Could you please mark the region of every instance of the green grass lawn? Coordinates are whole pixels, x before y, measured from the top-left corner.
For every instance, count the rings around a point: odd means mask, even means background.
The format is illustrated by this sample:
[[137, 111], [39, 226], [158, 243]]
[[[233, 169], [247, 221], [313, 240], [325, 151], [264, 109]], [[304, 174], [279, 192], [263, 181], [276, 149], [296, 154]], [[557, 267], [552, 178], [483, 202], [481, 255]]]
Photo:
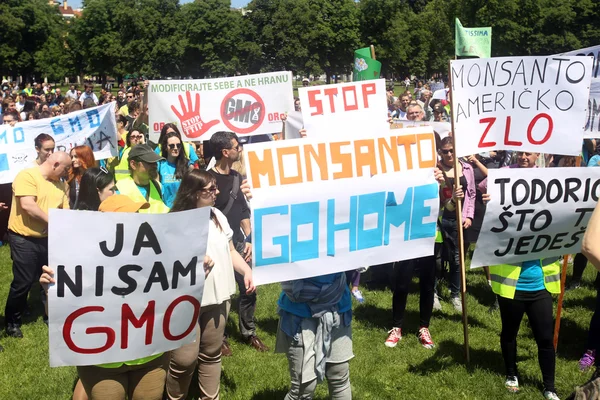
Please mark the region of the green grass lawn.
[[[434, 350], [426, 350], [420, 346], [414, 334], [418, 327], [418, 296], [410, 294], [404, 330], [406, 335], [395, 349], [384, 347], [387, 330], [391, 328], [391, 292], [387, 289], [370, 289], [362, 287], [367, 302], [354, 308], [353, 332], [355, 357], [351, 362], [351, 377], [354, 399], [516, 399], [504, 390], [504, 370], [499, 341], [500, 324], [499, 313], [487, 313], [493, 299], [481, 270], [467, 272], [471, 364], [465, 365], [463, 353], [463, 332], [460, 314], [453, 311], [446, 301], [442, 312], [434, 312], [431, 327], [432, 336], [437, 345]], [[0, 399], [69, 399], [77, 377], [75, 368], [50, 368], [48, 362], [48, 344], [47, 329], [41, 318], [37, 290], [33, 290], [30, 302], [33, 312], [23, 325], [24, 339], [1, 338], [5, 350], [0, 356]], [[229, 329], [232, 334], [233, 356], [224, 360], [221, 393], [223, 399], [282, 399], [288, 388], [287, 362], [284, 355], [269, 353], [260, 354], [240, 342], [237, 327], [237, 315], [234, 309], [229, 320]], [[591, 373], [581, 375], [576, 364], [585, 345], [588, 326], [595, 302], [595, 291], [591, 288], [595, 272], [588, 266], [584, 278], [584, 287], [566, 295], [558, 352], [556, 381], [559, 396], [566, 398], [575, 385], [583, 383]], [[523, 323], [520, 333], [518, 360], [522, 377], [520, 399], [541, 399], [541, 374], [538, 367], [536, 346], [527, 324]], [[256, 314], [260, 336], [269, 347], [274, 348], [277, 323], [276, 306], [279, 289], [277, 284], [259, 287], [259, 300]], [[5, 245], [0, 251], [0, 310], [3, 310], [12, 275], [9, 249]], [[326, 385], [318, 386], [316, 399], [327, 399]], [[414, 280], [413, 291], [419, 288]], [[1, 327], [5, 321], [0, 317]], [[193, 392], [189, 398], [196, 398]]]

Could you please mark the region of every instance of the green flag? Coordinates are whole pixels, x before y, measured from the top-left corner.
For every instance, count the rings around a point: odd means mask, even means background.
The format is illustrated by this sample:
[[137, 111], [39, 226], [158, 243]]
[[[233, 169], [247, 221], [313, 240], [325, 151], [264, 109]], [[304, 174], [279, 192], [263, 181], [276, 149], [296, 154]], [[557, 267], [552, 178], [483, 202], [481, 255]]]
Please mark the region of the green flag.
[[359, 49], [354, 51], [354, 60], [353, 81], [361, 81], [365, 80], [378, 79], [380, 75], [381, 67], [381, 63], [378, 61], [371, 58], [371, 52], [370, 47]]
[[491, 58], [491, 45], [492, 27], [473, 28], [464, 28], [457, 17], [456, 19], [455, 26], [455, 56], [473, 56], [481, 58]]

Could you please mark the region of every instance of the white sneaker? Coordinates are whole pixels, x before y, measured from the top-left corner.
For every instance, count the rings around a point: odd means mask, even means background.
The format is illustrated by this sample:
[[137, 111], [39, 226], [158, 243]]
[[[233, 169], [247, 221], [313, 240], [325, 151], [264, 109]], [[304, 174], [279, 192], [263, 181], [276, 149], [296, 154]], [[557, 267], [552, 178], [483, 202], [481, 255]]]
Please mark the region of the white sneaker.
[[442, 306], [439, 300], [437, 293], [434, 293], [433, 310], [440, 311], [442, 310]]
[[505, 386], [508, 391], [512, 393], [516, 393], [519, 391], [519, 387], [518, 378], [515, 376], [507, 376], [506, 380], [505, 381]]
[[455, 310], [462, 313], [462, 302], [460, 298], [458, 297], [452, 297], [450, 301]]
[[547, 400], [560, 400], [556, 393], [551, 391], [545, 391], [544, 394], [544, 398]]

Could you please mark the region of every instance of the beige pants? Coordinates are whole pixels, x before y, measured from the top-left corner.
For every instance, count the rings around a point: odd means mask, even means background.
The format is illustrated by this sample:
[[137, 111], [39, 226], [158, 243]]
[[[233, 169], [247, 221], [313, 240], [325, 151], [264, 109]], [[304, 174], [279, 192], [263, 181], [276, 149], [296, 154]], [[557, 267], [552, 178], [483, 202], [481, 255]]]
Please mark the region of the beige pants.
[[167, 352], [162, 356], [145, 364], [132, 366], [124, 365], [118, 368], [106, 368], [95, 366], [83, 366], [77, 367], [78, 374], [89, 399], [92, 400], [124, 400], [127, 398], [130, 400], [161, 400], [163, 394], [166, 375], [169, 359], [169, 353]]
[[219, 399], [221, 368], [221, 348], [230, 305], [229, 300], [221, 304], [201, 307], [198, 325], [196, 331], [196, 341], [171, 351], [171, 358], [166, 383], [167, 395], [170, 400], [178, 400], [186, 398], [196, 364], [198, 364], [198, 377], [200, 393], [200, 399], [205, 400]]

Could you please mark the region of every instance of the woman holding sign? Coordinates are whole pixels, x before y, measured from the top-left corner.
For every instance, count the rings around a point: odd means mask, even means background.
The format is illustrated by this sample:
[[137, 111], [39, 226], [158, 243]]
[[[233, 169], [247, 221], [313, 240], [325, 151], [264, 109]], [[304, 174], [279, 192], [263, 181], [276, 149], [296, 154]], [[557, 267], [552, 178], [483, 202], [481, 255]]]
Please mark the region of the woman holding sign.
[[[470, 164], [459, 160], [458, 177], [454, 177], [454, 154], [453, 141], [452, 137], [445, 137], [441, 142], [439, 152], [441, 160], [438, 164], [439, 168], [443, 171], [447, 187], [443, 189], [442, 200], [446, 200], [452, 197], [453, 189], [457, 178], [464, 194], [462, 209], [462, 224], [464, 229], [468, 229], [471, 225], [474, 217], [474, 213], [476, 196], [476, 189], [473, 168]], [[441, 226], [448, 255], [450, 267], [449, 285], [451, 293], [451, 302], [453, 306], [458, 312], [462, 312], [462, 303], [459, 296], [460, 292], [460, 270], [458, 234], [456, 215], [456, 211], [445, 208], [442, 214]]]
[[204, 207], [211, 207], [211, 219], [208, 238], [207, 254], [214, 262], [214, 267], [205, 282], [199, 319], [196, 330], [197, 340], [172, 351], [166, 385], [168, 398], [172, 400], [186, 398], [196, 363], [198, 364], [198, 377], [200, 392], [200, 399], [219, 399], [221, 368], [221, 347], [230, 305], [230, 298], [236, 291], [236, 284], [234, 270], [243, 276], [247, 293], [253, 293], [255, 289], [252, 278], [252, 271], [241, 256], [235, 249], [231, 240], [233, 233], [224, 215], [214, 206], [218, 192], [215, 178], [206, 171], [192, 170], [184, 176], [170, 212], [182, 211]]
[[[505, 387], [511, 392], [515, 393], [519, 391], [519, 383], [517, 369], [517, 337], [523, 317], [526, 313], [538, 348], [538, 360], [542, 374], [544, 389], [544, 398], [548, 400], [559, 400], [555, 387], [555, 351], [553, 342], [554, 324], [552, 294], [561, 294], [561, 284], [560, 280], [561, 266], [557, 256], [549, 259], [536, 259], [522, 262], [517, 265], [502, 264], [489, 267], [490, 271], [492, 289], [497, 296], [498, 300], [502, 325], [500, 340], [506, 371]], [[517, 156], [517, 164], [511, 165], [507, 168], [534, 168], [539, 153], [518, 151]], [[487, 178], [479, 186], [483, 193], [487, 191]], [[490, 196], [486, 194], [483, 198], [486, 202], [490, 200]]]

